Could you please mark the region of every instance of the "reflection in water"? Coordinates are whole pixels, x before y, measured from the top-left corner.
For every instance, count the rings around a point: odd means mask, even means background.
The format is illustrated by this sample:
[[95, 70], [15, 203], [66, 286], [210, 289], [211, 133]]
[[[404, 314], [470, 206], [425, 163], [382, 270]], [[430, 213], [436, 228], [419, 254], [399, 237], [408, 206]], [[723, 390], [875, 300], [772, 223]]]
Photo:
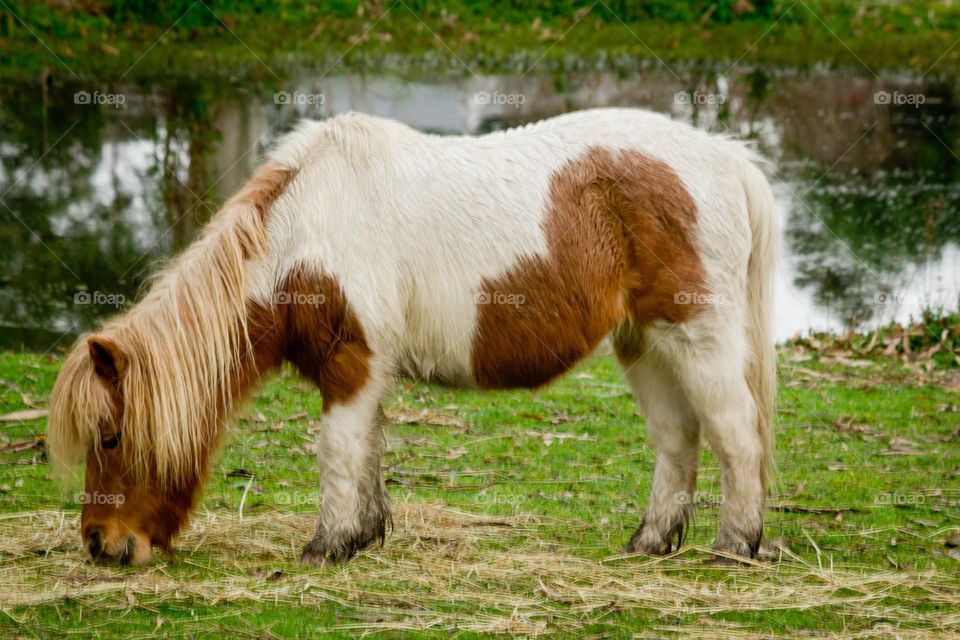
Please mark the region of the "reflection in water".
[[754, 71], [726, 76], [695, 72], [679, 80], [667, 71], [625, 76], [595, 73], [529, 76], [468, 76], [429, 82], [357, 75], [289, 80], [284, 87], [229, 86], [193, 80], [97, 89], [125, 95], [123, 106], [75, 104], [74, 93], [95, 88], [70, 85], [6, 85], [0, 88], [0, 238], [6, 251], [0, 253], [0, 345], [47, 349], [66, 332], [66, 340], [127, 305], [164, 258], [186, 245], [223, 198], [239, 187], [267, 146], [302, 117], [323, 117], [354, 109], [398, 119], [421, 129], [445, 133], [476, 133], [517, 125], [572, 110], [598, 106], [643, 106], [708, 129], [754, 138], [779, 169], [775, 188], [785, 220], [787, 254], [778, 287], [777, 333], [782, 338], [809, 327], [836, 328], [916, 315], [923, 306], [957, 307], [960, 275], [960, 122], [954, 85], [886, 82], [854, 76], [774, 76]]

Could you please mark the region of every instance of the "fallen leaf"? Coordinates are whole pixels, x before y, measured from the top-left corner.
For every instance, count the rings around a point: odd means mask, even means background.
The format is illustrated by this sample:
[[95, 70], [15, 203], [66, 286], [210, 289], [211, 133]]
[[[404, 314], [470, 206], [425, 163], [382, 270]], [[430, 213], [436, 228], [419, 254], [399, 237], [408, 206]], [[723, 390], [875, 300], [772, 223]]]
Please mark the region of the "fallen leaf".
[[537, 414], [525, 412], [521, 412], [515, 415], [520, 418], [529, 419], [541, 421], [545, 421], [545, 417], [541, 414]]
[[890, 440], [888, 449], [877, 454], [881, 456], [904, 456], [923, 455], [925, 452], [916, 448], [916, 443], [905, 438], [894, 436]]
[[48, 410], [44, 409], [28, 409], [10, 413], [0, 416], [0, 421], [4, 422], [17, 421], [26, 421], [33, 420], [45, 417], [48, 415]]
[[43, 436], [38, 436], [31, 440], [12, 443], [4, 446], [2, 451], [5, 453], [17, 453], [34, 449], [43, 449], [45, 440]]
[[465, 422], [454, 416], [432, 413], [427, 410], [423, 410], [419, 412], [390, 411], [385, 413], [386, 417], [395, 424], [418, 424], [436, 426], [453, 426], [469, 430], [469, 426]]
[[446, 454], [446, 458], [450, 460], [454, 460], [458, 459], [464, 455], [468, 452], [467, 447], [462, 446], [449, 449]]
[[554, 441], [561, 441], [570, 439], [582, 441], [595, 440], [587, 434], [561, 433], [549, 432], [526, 431], [522, 435], [529, 437], [539, 437], [543, 439], [544, 446], [550, 447]]
[[844, 356], [830, 356], [828, 357], [821, 357], [818, 362], [825, 365], [832, 365], [837, 364], [849, 367], [858, 368], [865, 368], [870, 367], [874, 364], [871, 361], [862, 359], [851, 359]]

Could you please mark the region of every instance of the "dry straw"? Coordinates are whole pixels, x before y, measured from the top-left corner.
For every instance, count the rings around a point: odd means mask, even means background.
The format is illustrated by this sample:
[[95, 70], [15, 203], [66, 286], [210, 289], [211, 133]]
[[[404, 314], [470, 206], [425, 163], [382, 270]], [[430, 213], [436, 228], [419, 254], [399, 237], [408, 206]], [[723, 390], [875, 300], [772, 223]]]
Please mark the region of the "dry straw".
[[[864, 567], [819, 566], [787, 553], [774, 562], [734, 569], [706, 569], [704, 549], [692, 548], [668, 559], [616, 558], [592, 560], [541, 538], [545, 525], [531, 516], [495, 517], [469, 514], [430, 504], [398, 504], [395, 508], [395, 531], [384, 548], [368, 551], [346, 566], [310, 569], [290, 563], [314, 526], [312, 515], [268, 513], [239, 518], [236, 514], [200, 513], [180, 541], [173, 576], [166, 561], [139, 570], [95, 566], [86, 560], [77, 537], [77, 514], [50, 510], [0, 516], [0, 608], [17, 620], [28, 607], [74, 601], [91, 609], [118, 610], [172, 603], [282, 603], [315, 608], [335, 603], [352, 611], [354, 621], [336, 628], [360, 633], [381, 630], [471, 631], [523, 635], [576, 632], [619, 611], [639, 610], [664, 624], [638, 631], [651, 637], [680, 632], [685, 637], [753, 637], [751, 630], [709, 615], [723, 612], [807, 610], [817, 608], [841, 608], [851, 630], [836, 637], [917, 637], [929, 634], [947, 635], [960, 629], [960, 599], [956, 578], [931, 572], [887, 571]], [[897, 599], [923, 600], [925, 607], [890, 604]]]

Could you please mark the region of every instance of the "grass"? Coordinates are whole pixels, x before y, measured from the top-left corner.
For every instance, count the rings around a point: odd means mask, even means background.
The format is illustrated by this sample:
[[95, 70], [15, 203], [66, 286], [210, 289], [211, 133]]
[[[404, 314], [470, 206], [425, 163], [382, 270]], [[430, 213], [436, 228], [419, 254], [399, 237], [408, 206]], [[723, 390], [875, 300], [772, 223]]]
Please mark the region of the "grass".
[[[175, 555], [138, 570], [98, 567], [86, 562], [77, 530], [79, 508], [69, 491], [55, 485], [41, 450], [28, 446], [45, 428], [44, 419], [0, 421], [0, 636], [181, 637], [263, 637], [419, 633], [428, 637], [556, 634], [572, 637], [744, 637], [805, 634], [842, 637], [947, 635], [960, 632], [960, 555], [944, 541], [960, 527], [960, 433], [957, 429], [958, 372], [948, 363], [927, 368], [880, 357], [844, 358], [829, 348], [796, 343], [782, 349], [778, 473], [766, 532], [772, 560], [749, 567], [720, 569], [707, 565], [720, 492], [715, 458], [703, 449], [699, 516], [685, 549], [664, 559], [619, 556], [618, 551], [637, 525], [651, 481], [653, 455], [636, 409], [611, 358], [601, 357], [542, 391], [481, 394], [401, 381], [387, 400], [389, 454], [385, 471], [395, 508], [395, 529], [384, 548], [368, 550], [345, 566], [318, 569], [299, 566], [294, 559], [312, 533], [318, 499], [316, 467], [310, 444], [322, 406], [318, 392], [288, 371], [264, 386], [235, 423], [189, 531], [179, 539]], [[45, 405], [61, 358], [0, 353], [0, 415]]]
[[411, 0], [388, 2], [339, 1], [323, 3], [289, 0], [278, 4], [180, 0], [163, 3], [11, 1], [0, 8], [0, 77], [76, 79], [131, 82], [144, 79], [203, 75], [275, 82], [288, 70], [314, 67], [325, 74], [335, 69], [414, 70], [469, 72], [493, 71], [522, 73], [566, 67], [631, 69], [691, 63], [725, 69], [732, 63], [798, 67], [824, 66], [876, 71], [905, 71], [926, 75], [955, 76], [960, 55], [956, 42], [960, 21], [960, 6], [941, 0], [851, 3], [837, 0], [755, 1], [756, 11], [734, 16], [731, 2], [623, 2], [479, 3], [468, 0], [434, 3]]

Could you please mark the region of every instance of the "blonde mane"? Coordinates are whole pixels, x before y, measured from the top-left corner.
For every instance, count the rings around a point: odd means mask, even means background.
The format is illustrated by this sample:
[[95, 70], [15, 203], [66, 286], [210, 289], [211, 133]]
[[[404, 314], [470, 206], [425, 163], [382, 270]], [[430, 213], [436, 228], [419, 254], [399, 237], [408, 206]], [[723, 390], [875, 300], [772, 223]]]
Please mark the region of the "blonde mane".
[[[142, 480], [149, 478], [162, 488], [181, 487], [196, 479], [202, 472], [206, 452], [213, 446], [220, 425], [235, 403], [233, 384], [242, 367], [252, 366], [252, 353], [247, 323], [249, 287], [246, 261], [263, 253], [266, 244], [265, 219], [272, 204], [296, 174], [296, 169], [273, 161], [259, 168], [238, 194], [231, 198], [211, 220], [198, 239], [154, 278], [148, 293], [131, 311], [108, 322], [98, 334], [118, 343], [125, 357], [121, 386], [124, 454], [131, 463], [127, 472]], [[49, 424], [49, 443], [53, 462], [63, 470], [78, 465], [100, 437], [102, 423], [115, 412], [113, 395], [96, 373], [84, 335], [67, 358], [52, 394]]]

